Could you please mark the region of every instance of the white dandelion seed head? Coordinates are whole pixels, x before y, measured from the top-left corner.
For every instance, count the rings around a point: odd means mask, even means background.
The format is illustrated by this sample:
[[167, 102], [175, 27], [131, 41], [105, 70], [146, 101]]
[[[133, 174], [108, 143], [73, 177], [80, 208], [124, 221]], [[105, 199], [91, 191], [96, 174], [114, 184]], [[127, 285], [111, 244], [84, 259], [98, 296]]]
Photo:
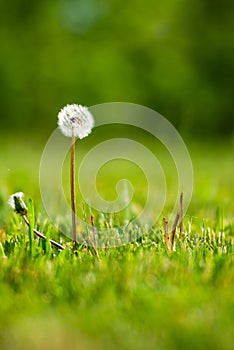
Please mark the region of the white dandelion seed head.
[[23, 200], [24, 194], [22, 192], [19, 192], [15, 193], [9, 198], [8, 203], [15, 211], [17, 214], [22, 215], [26, 215], [28, 210], [28, 209], [26, 205]]
[[17, 192], [13, 194], [12, 194], [9, 199], [8, 202], [8, 203], [11, 207], [11, 208], [15, 210], [16, 209], [15, 206], [15, 198], [22, 199], [24, 197], [24, 193], [22, 192]]
[[92, 115], [89, 111], [87, 107], [80, 105], [74, 104], [70, 104], [72, 105], [67, 105], [59, 112], [58, 117], [58, 125], [61, 131], [65, 136], [70, 137], [74, 136], [80, 139], [82, 139], [90, 134], [94, 125], [94, 120]]

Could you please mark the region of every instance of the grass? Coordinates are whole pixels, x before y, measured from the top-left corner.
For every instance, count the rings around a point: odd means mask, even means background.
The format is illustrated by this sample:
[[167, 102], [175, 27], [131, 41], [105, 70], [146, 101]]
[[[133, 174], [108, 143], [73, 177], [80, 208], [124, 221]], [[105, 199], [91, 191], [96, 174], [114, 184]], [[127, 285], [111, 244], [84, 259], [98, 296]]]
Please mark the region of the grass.
[[[195, 171], [195, 183], [193, 199], [184, 221], [185, 234], [180, 237], [178, 229], [175, 237], [176, 251], [169, 252], [165, 244], [162, 217], [151, 230], [142, 230], [142, 236], [133, 243], [109, 249], [99, 248], [100, 262], [92, 252], [81, 246], [76, 255], [69, 247], [69, 240], [53, 227], [47, 219], [41, 203], [38, 182], [38, 168], [43, 144], [34, 142], [30, 148], [24, 141], [17, 143], [17, 154], [14, 141], [10, 143], [7, 139], [2, 141], [4, 151], [0, 155], [1, 180], [0, 203], [0, 349], [7, 349], [135, 349], [233, 349], [234, 309], [234, 276], [233, 255], [234, 213], [233, 195], [234, 197], [232, 151], [231, 142], [190, 143], [190, 151]], [[11, 212], [6, 203], [9, 194], [21, 190], [35, 201], [35, 226], [48, 237], [44, 242], [35, 236], [30, 239], [32, 233], [17, 214]], [[100, 177], [100, 188], [107, 197], [112, 179], [116, 180], [116, 175], [107, 169], [104, 186]], [[67, 246], [65, 250], [60, 252], [49, 244], [50, 237]], [[112, 220], [112, 224], [118, 223], [118, 219], [105, 216], [106, 223]], [[30, 222], [34, 221], [32, 202], [30, 202]], [[170, 198], [166, 205], [164, 215], [169, 212], [171, 205]], [[141, 198], [142, 187], [139, 196], [135, 198]], [[132, 169], [130, 176], [136, 170]]]

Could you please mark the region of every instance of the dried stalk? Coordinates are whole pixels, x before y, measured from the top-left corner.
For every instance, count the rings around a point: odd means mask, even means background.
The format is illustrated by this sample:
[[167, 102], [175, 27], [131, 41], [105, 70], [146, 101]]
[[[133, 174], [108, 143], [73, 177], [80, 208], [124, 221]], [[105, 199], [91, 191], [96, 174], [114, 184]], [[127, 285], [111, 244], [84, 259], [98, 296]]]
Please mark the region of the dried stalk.
[[171, 250], [170, 237], [168, 230], [168, 222], [165, 217], [164, 219], [163, 217], [164, 227], [165, 237], [166, 245], [169, 250]]
[[173, 250], [175, 238], [176, 228], [178, 224], [180, 218], [180, 214], [179, 211], [176, 215], [175, 221], [174, 221], [172, 229], [171, 242], [171, 249]]
[[93, 235], [94, 245], [94, 247], [97, 247], [96, 231], [95, 229], [94, 218], [94, 217], [95, 216], [91, 215], [91, 222]]

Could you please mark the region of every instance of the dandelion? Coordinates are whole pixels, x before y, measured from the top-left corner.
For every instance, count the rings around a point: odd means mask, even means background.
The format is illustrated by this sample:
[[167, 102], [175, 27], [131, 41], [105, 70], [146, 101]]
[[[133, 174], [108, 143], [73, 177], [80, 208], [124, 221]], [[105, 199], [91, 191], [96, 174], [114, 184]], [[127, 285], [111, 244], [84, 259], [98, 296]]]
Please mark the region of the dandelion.
[[[26, 205], [23, 200], [24, 194], [23, 192], [18, 192], [11, 195], [8, 201], [8, 204], [12, 207], [10, 208], [14, 209], [17, 214], [21, 215], [24, 221], [29, 228], [30, 230], [30, 223], [28, 217], [28, 209]], [[46, 240], [46, 236], [41, 233], [35, 229], [33, 227], [32, 230], [40, 239]], [[64, 248], [62, 245], [53, 240], [49, 239], [49, 242], [61, 250], [65, 249]]]
[[58, 117], [58, 125], [61, 131], [65, 136], [70, 137], [76, 137], [82, 139], [90, 134], [94, 125], [94, 120], [92, 115], [89, 111], [87, 107], [82, 106], [80, 105], [72, 104], [66, 106], [59, 112]]
[[26, 215], [28, 210], [27, 206], [26, 205], [23, 200], [24, 194], [23, 192], [19, 192], [12, 194], [8, 201], [8, 204], [14, 209], [16, 213], [22, 215]]
[[65, 106], [59, 113], [58, 116], [58, 125], [62, 133], [66, 136], [72, 138], [71, 151], [70, 175], [71, 195], [72, 217], [72, 223], [73, 239], [76, 248], [77, 243], [76, 220], [76, 212], [75, 189], [75, 144], [76, 138], [82, 139], [90, 134], [94, 125], [94, 120], [92, 115], [89, 111], [87, 107], [75, 104]]

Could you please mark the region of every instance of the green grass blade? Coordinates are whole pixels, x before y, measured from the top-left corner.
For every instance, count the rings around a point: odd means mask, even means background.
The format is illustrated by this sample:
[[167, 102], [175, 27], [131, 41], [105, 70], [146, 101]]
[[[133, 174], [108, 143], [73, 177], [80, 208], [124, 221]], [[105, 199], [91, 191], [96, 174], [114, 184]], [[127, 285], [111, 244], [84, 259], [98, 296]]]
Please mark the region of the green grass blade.
[[30, 197], [28, 205], [28, 211], [29, 229], [29, 241], [30, 251], [30, 255], [32, 255], [33, 251], [33, 242], [34, 232], [33, 232], [35, 224], [35, 216], [33, 200]]

